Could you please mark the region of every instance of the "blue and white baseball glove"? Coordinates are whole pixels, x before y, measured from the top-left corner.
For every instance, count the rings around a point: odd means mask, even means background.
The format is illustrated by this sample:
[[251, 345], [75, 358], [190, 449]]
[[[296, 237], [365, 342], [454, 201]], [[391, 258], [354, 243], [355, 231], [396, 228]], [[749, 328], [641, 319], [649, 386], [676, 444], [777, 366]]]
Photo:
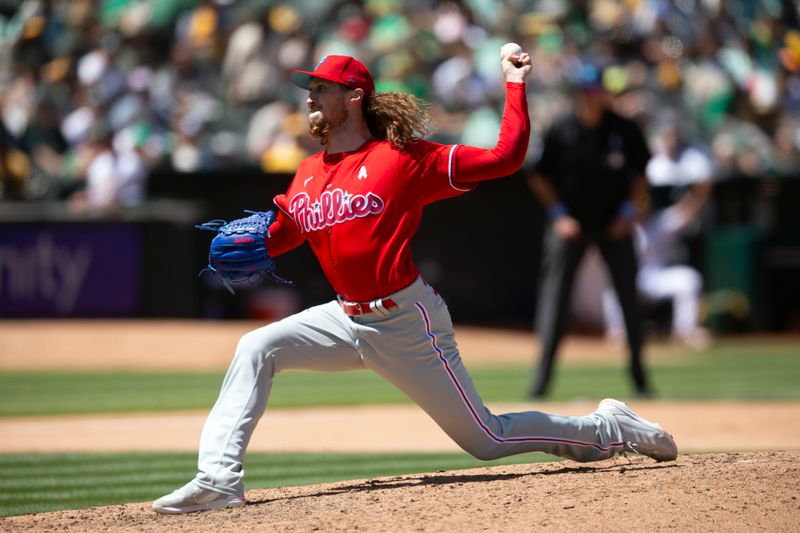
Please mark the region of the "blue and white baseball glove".
[[256, 285], [267, 279], [283, 284], [293, 285], [293, 282], [285, 280], [275, 274], [276, 265], [267, 250], [266, 239], [269, 234], [268, 229], [276, 217], [274, 211], [263, 212], [245, 210], [250, 216], [228, 222], [224, 220], [214, 220], [194, 226], [199, 229], [218, 232], [211, 242], [208, 259], [208, 266], [200, 272], [211, 271], [233, 295], [236, 285]]

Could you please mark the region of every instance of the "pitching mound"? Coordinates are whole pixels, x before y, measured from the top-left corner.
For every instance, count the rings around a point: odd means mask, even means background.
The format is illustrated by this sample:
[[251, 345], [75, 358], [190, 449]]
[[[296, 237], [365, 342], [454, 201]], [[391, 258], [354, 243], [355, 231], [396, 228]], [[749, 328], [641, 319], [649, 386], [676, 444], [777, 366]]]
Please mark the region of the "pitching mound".
[[656, 463], [641, 456], [588, 464], [569, 462], [508, 466], [352, 481], [330, 484], [247, 491], [247, 507], [179, 516], [155, 515], [146, 503], [0, 519], [2, 531], [138, 531], [142, 532], [303, 531], [345, 532], [362, 531], [570, 531], [620, 532], [631, 531], [792, 531], [800, 521], [797, 481], [800, 477], [800, 451], [679, 456], [676, 462]]

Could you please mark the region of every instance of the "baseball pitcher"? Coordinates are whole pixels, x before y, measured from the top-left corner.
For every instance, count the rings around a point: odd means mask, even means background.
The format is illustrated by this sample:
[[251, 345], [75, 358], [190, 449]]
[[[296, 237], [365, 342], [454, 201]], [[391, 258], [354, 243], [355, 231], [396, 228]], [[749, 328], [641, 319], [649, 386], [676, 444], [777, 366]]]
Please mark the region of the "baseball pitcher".
[[658, 426], [639, 417], [620, 401], [606, 399], [588, 416], [568, 417], [533, 411], [496, 415], [487, 410], [462, 363], [446, 303], [421, 276], [410, 255], [410, 245], [426, 205], [471, 191], [481, 182], [517, 172], [525, 158], [530, 132], [525, 80], [532, 68], [528, 53], [501, 55], [500, 64], [506, 83], [506, 100], [498, 142], [493, 149], [439, 144], [425, 140], [428, 120], [424, 105], [408, 94], [377, 92], [366, 65], [351, 57], [330, 55], [322, 58], [312, 71], [292, 70], [291, 81], [306, 90], [310, 134], [320, 140], [325, 149], [301, 162], [287, 192], [274, 198], [278, 217], [255, 237], [248, 226], [257, 227], [264, 218], [253, 215], [255, 221], [234, 224], [235, 229], [220, 230], [220, 242], [212, 244], [209, 267], [232, 284], [261, 279], [257, 272], [265, 265], [273, 271], [272, 259], [307, 242], [339, 297], [248, 333], [240, 339], [217, 401], [201, 433], [197, 476], [183, 487], [153, 502], [154, 511], [174, 514], [245, 505], [243, 461], [248, 442], [266, 406], [273, 380], [283, 370], [339, 371], [369, 369], [384, 377], [420, 406], [462, 448], [480, 460], [488, 460], [519, 453], [540, 451], [579, 461], [598, 461], [629, 449], [660, 461], [676, 459], [677, 449], [672, 437]]

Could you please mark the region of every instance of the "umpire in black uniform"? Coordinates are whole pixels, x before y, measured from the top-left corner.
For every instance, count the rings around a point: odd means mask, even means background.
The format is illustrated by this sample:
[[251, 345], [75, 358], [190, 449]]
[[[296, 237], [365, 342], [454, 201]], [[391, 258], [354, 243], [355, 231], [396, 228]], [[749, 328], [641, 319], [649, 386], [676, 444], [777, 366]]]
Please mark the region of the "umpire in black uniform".
[[638, 266], [632, 235], [636, 201], [646, 189], [645, 167], [651, 155], [642, 131], [637, 124], [614, 113], [609, 106], [609, 96], [603, 87], [601, 68], [587, 64], [575, 88], [574, 111], [554, 122], [544, 136], [542, 153], [529, 180], [529, 185], [548, 213], [550, 222], [544, 239], [541, 280], [536, 317], [536, 329], [541, 342], [540, 362], [529, 393], [534, 399], [546, 396], [559, 344], [569, 325], [571, 294], [576, 271], [588, 246], [596, 244], [607, 266], [623, 311], [630, 354], [630, 370], [636, 394], [645, 397], [650, 392], [642, 362], [643, 322], [637, 298], [636, 281]]

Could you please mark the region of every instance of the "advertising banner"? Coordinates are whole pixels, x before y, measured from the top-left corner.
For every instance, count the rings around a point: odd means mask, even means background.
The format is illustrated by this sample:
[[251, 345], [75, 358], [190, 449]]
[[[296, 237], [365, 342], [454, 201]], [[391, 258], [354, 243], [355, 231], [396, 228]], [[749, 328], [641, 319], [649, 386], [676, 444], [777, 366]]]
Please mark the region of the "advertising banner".
[[139, 230], [135, 224], [121, 223], [36, 223], [0, 224], [0, 317], [112, 317], [135, 316], [138, 311], [141, 279], [141, 242]]

